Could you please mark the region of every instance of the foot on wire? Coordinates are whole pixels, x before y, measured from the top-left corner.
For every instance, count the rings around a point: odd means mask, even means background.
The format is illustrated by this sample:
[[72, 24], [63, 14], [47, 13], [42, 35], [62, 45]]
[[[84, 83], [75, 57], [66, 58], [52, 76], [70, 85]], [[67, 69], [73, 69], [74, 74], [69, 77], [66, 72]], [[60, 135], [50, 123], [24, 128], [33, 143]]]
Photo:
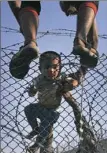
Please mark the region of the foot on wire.
[[79, 55], [80, 57], [80, 63], [85, 66], [89, 68], [93, 68], [97, 66], [98, 60], [98, 53], [94, 48], [90, 48], [86, 47], [86, 45], [81, 39], [77, 38], [75, 38], [74, 43], [74, 45], [72, 53], [75, 55]]
[[18, 79], [23, 79], [28, 72], [29, 70], [29, 66], [32, 61], [33, 60], [37, 58], [38, 58], [39, 49], [36, 44], [36, 42], [32, 41], [30, 43], [20, 48], [19, 52], [14, 55], [13, 56], [10, 62], [9, 66], [10, 72], [12, 76]]
[[36, 129], [32, 130], [29, 134], [25, 136], [25, 138], [30, 140], [31, 139], [38, 134], [39, 134], [39, 129]]
[[44, 145], [44, 148], [40, 148], [40, 153], [54, 153], [54, 151], [53, 147], [45, 147]]
[[35, 142], [33, 145], [28, 148], [28, 150], [30, 153], [34, 153], [38, 151], [39, 148], [44, 148], [43, 144], [41, 143]]
[[98, 51], [94, 50], [96, 49], [91, 48], [89, 51], [89, 53], [85, 55], [81, 55], [80, 57], [80, 61], [81, 65], [84, 65], [88, 67], [89, 68], [95, 68], [97, 66], [99, 57]]

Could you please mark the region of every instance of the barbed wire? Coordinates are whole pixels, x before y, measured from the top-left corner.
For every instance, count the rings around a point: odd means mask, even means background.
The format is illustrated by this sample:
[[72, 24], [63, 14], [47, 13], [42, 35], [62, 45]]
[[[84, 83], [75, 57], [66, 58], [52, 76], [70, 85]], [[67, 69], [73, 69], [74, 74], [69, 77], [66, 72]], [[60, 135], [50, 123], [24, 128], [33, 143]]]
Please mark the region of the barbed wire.
[[[70, 36], [71, 37], [72, 35], [73, 37], [76, 32], [75, 30], [67, 29], [62, 29], [58, 28], [60, 29], [53, 29], [46, 31], [42, 31], [44, 32], [40, 31], [37, 33], [40, 34], [45, 35], [47, 32], [47, 35], [51, 35], [62, 36]], [[11, 32], [16, 33], [21, 33], [20, 30], [15, 29], [1, 26], [1, 29], [8, 29], [5, 31], [1, 30], [1, 32], [10, 32], [13, 33]], [[107, 39], [107, 34], [102, 34], [98, 35], [99, 37], [103, 39]], [[66, 32], [51, 32], [53, 31], [68, 31]]]
[[[25, 42], [23, 41], [24, 42], [19, 42], [5, 47], [1, 48], [2, 50], [7, 49], [8, 50], [12, 50], [7, 48], [14, 47], [23, 43]], [[42, 35], [37, 37], [37, 40], [44, 37], [44, 36], [48, 34], [48, 31], [46, 31], [46, 32], [42, 34]], [[16, 50], [11, 49], [14, 51]], [[13, 54], [13, 52], [10, 53]]]
[[[20, 124], [18, 120], [18, 115], [20, 114], [19, 111], [19, 106], [21, 105], [21, 101], [23, 97], [24, 92], [23, 94], [22, 94], [18, 97], [19, 99], [17, 103], [16, 109], [16, 113], [15, 117], [9, 116], [9, 114], [6, 115], [6, 114], [2, 112], [3, 115], [8, 117], [13, 120], [17, 128], [17, 131], [12, 128], [12, 129], [9, 127], [5, 125], [1, 125], [2, 129], [5, 128], [8, 130], [12, 131], [16, 133], [21, 137], [22, 143], [24, 147], [24, 149], [28, 150], [26, 149], [28, 148], [27, 146], [25, 138], [19, 126]], [[98, 89], [94, 89], [94, 94], [90, 103], [88, 100], [87, 104], [88, 102], [89, 112], [89, 119], [91, 122], [93, 129], [94, 130], [95, 128], [93, 122], [92, 109], [93, 111], [93, 102], [97, 97], [97, 96], [102, 88], [103, 89], [104, 89], [104, 85], [107, 84], [107, 76], [100, 71], [101, 70], [96, 68], [91, 70], [93, 71], [97, 74], [98, 73], [104, 80], [104, 81], [100, 86]], [[72, 32], [71, 35], [73, 36], [75, 32], [75, 31], [67, 29], [54, 29], [44, 32], [39, 32], [39, 34], [42, 34], [36, 39], [39, 39], [45, 36], [51, 34], [49, 35], [61, 36], [65, 35], [66, 36], [70, 36], [70, 33], [68, 32], [53, 32], [51, 31], [53, 30], [58, 31], [58, 30], [61, 31], [68, 31]], [[2, 48], [2, 50], [5, 54], [2, 58], [8, 55], [13, 54], [13, 52], [9, 53], [6, 53], [5, 50], [16, 51], [18, 50], [12, 49], [9, 47], [15, 47], [13, 46], [19, 45], [24, 42], [20, 42], [15, 44]], [[75, 62], [68, 61], [68, 62], [63, 63], [63, 67], [70, 65], [76, 66], [80, 66], [80, 64]], [[82, 83], [81, 103], [81, 111], [83, 107], [82, 108], [83, 96], [82, 98], [83, 94], [83, 89], [87, 97], [87, 101], [89, 97], [87, 95], [87, 91], [83, 85]], [[107, 58], [107, 56], [103, 56], [104, 54], [100, 57], [99, 61], [100, 59], [100, 64], [106, 60]], [[13, 32], [19, 33], [21, 32], [16, 29], [12, 29], [10, 28], [8, 32], [14, 31]], [[107, 39], [107, 35], [99, 35], [100, 38]], [[67, 59], [67, 58], [72, 56], [72, 54], [68, 54], [70, 55], [64, 55], [65, 58]], [[7, 136], [8, 136], [12, 137], [9, 132], [8, 134], [7, 132]], [[82, 129], [82, 125], [80, 120], [80, 126]], [[80, 137], [82, 137], [82, 134], [80, 134]], [[8, 30], [8, 29], [6, 26], [5, 28]], [[7, 64], [5, 60], [4, 62]], [[19, 139], [19, 143], [21, 142]], [[63, 54], [60, 55], [63, 56]], [[103, 65], [104, 67], [106, 66], [104, 65]], [[82, 120], [82, 115], [81, 118]], [[4, 28], [3, 26], [2, 28]], [[96, 79], [95, 77], [94, 79]], [[5, 79], [4, 81], [6, 81]], [[17, 81], [16, 82], [17, 84]]]

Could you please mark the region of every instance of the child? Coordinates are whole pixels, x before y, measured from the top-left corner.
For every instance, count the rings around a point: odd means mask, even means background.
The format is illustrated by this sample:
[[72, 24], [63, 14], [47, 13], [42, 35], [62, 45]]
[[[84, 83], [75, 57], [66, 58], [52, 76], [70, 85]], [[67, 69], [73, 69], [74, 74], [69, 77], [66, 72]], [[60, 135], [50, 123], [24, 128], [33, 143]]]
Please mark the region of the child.
[[[38, 100], [39, 102], [35, 104], [31, 104], [26, 107], [25, 108], [25, 113], [28, 121], [32, 128], [32, 132], [27, 136], [27, 138], [31, 138], [37, 134], [37, 138], [35, 143], [28, 149], [32, 150], [32, 152], [36, 150], [40, 147], [45, 148], [46, 152], [47, 153], [53, 153], [50, 146], [52, 146], [52, 128], [54, 124], [58, 120], [59, 116], [59, 113], [55, 110], [60, 106], [61, 100], [62, 98], [65, 93], [73, 89], [79, 85], [81, 81], [81, 79], [86, 73], [86, 68], [82, 66], [80, 68], [77, 72], [66, 75], [66, 74], [61, 75], [61, 58], [59, 54], [53, 51], [48, 51], [41, 54], [39, 64], [39, 69], [41, 73], [40, 75], [33, 79], [32, 84], [28, 89], [28, 92], [29, 96], [34, 96], [38, 91]], [[39, 118], [41, 121], [39, 128], [37, 123], [36, 118]], [[50, 140], [49, 139], [49, 134], [51, 137], [51, 144], [47, 142]], [[46, 143], [50, 145], [45, 146]]]

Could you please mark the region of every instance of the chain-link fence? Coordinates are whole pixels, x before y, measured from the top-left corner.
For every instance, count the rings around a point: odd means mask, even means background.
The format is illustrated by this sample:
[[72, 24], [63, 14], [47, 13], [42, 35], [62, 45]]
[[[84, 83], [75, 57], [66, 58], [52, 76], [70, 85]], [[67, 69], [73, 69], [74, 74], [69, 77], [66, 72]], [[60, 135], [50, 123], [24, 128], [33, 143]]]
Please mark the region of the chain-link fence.
[[[93, 69], [89, 69], [81, 85], [80, 85], [75, 89], [71, 91], [72, 96], [76, 99], [76, 102], [73, 106], [71, 103], [71, 107], [63, 98], [60, 106], [58, 110], [60, 114], [58, 121], [54, 124], [53, 131], [53, 139], [52, 143], [55, 153], [74, 153], [78, 152], [85, 153], [107, 153], [107, 93], [107, 56], [104, 54], [100, 57], [99, 62], [97, 67]], [[38, 101], [36, 96], [30, 98], [26, 92], [25, 92], [27, 87], [33, 78], [39, 74], [38, 65], [38, 60], [34, 60], [31, 64], [29, 74], [22, 80], [18, 80], [12, 77], [9, 71], [9, 63], [13, 53], [8, 51], [8, 54], [5, 49], [2, 49], [1, 56], [1, 153], [25, 153], [28, 147], [32, 145], [36, 140], [36, 136], [30, 140], [26, 139], [25, 136], [32, 130], [28, 123], [24, 112], [24, 108], [31, 103], [35, 103]], [[67, 55], [61, 54], [62, 62], [63, 66], [61, 71], [67, 74], [77, 71], [80, 65], [78, 59], [71, 55]], [[90, 136], [92, 139], [95, 138], [95, 143], [96, 149], [94, 150], [90, 144], [87, 148], [88, 140], [84, 145], [84, 141], [80, 139], [85, 137], [80, 134], [85, 132], [85, 135]], [[49, 152], [45, 150], [40, 153], [44, 152], [48, 153]], [[38, 118], [38, 122], [40, 125], [40, 121]], [[85, 126], [80, 126], [83, 124]], [[79, 116], [76, 114], [79, 113]], [[81, 152], [81, 148], [83, 149]]]

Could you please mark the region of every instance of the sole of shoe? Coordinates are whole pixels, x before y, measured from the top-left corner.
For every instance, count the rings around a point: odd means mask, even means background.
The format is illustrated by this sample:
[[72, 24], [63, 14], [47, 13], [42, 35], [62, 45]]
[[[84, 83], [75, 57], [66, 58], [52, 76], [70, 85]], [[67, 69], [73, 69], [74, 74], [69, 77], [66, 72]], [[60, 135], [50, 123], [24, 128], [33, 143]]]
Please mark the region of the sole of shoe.
[[80, 62], [83, 66], [84, 65], [89, 68], [95, 68], [97, 66], [98, 62], [98, 56], [97, 58], [85, 55], [82, 55], [80, 58]]
[[[29, 70], [29, 66], [32, 60], [37, 58], [38, 56], [38, 51], [35, 50], [35, 48], [26, 48], [21, 51], [17, 53], [12, 57], [9, 67], [10, 72], [12, 76], [18, 79], [23, 79], [25, 77]], [[19, 56], [17, 55], [20, 54]]]
[[97, 66], [98, 60], [98, 52], [95, 54], [91, 55], [91, 54], [89, 49], [84, 47], [84, 48], [80, 46], [76, 46], [78, 47], [73, 48], [73, 52], [71, 52], [75, 55], [79, 55], [80, 57], [80, 62], [83, 66], [84, 65], [89, 68], [93, 68]]
[[36, 132], [34, 134], [30, 134], [26, 136], [25, 137], [25, 138], [30, 140], [35, 136], [40, 133]]

